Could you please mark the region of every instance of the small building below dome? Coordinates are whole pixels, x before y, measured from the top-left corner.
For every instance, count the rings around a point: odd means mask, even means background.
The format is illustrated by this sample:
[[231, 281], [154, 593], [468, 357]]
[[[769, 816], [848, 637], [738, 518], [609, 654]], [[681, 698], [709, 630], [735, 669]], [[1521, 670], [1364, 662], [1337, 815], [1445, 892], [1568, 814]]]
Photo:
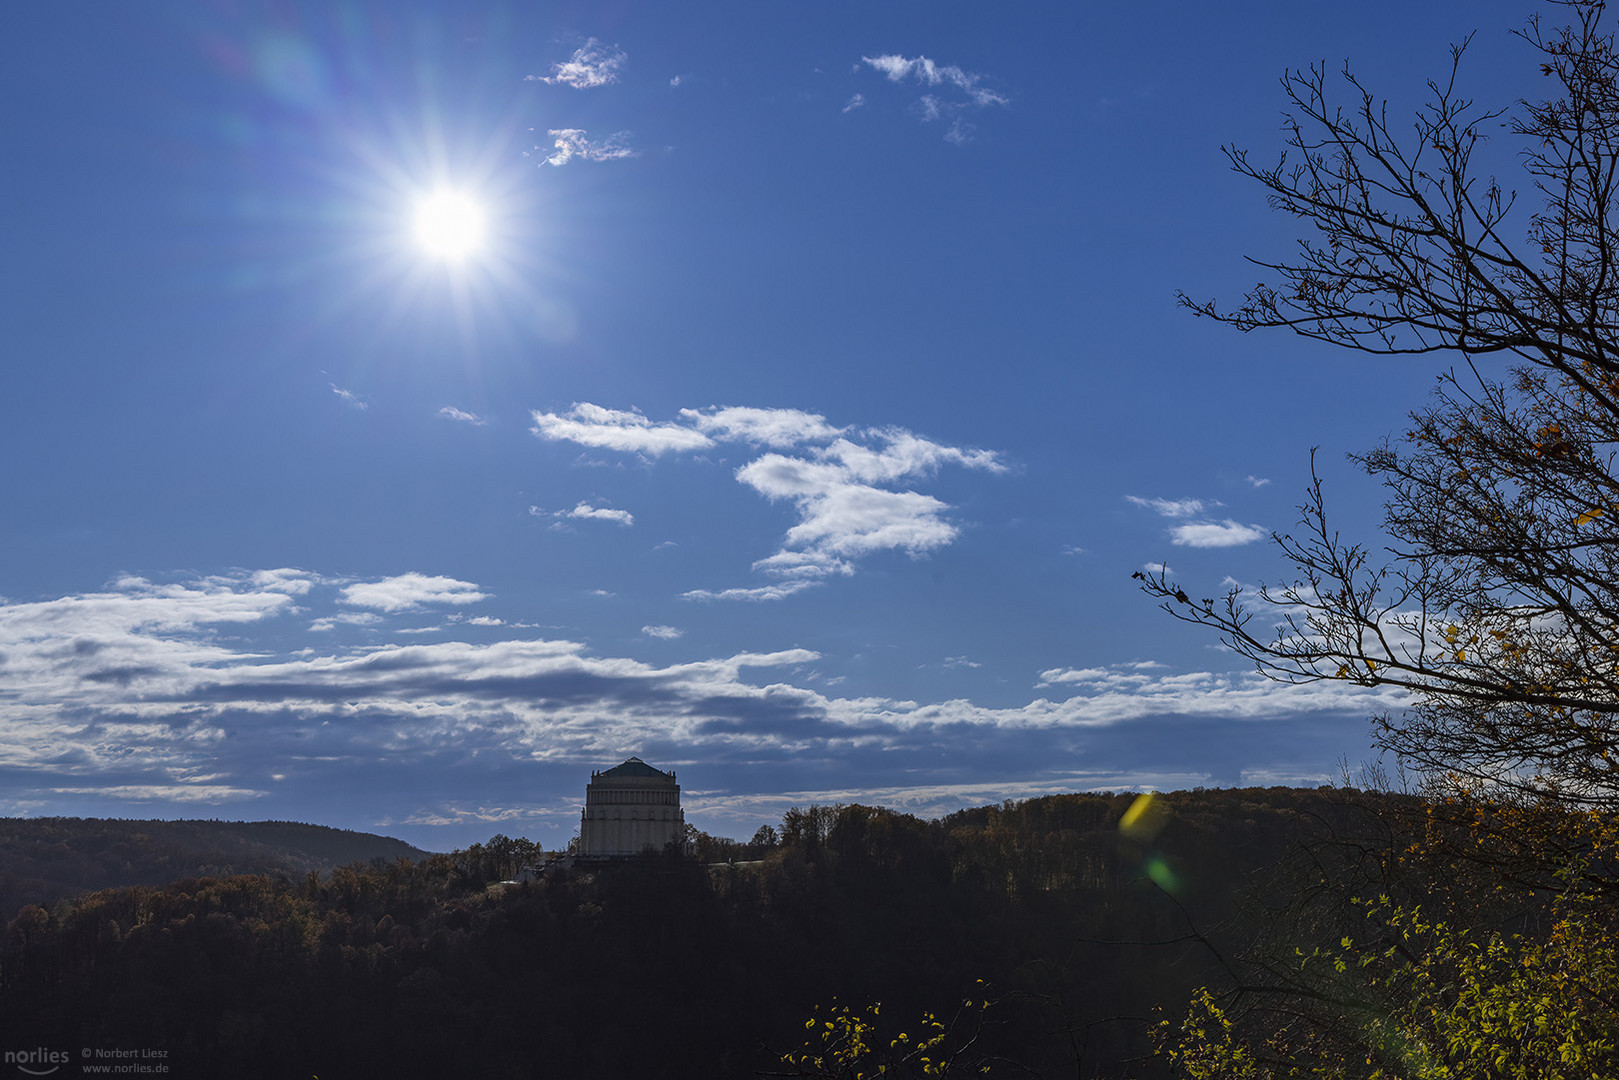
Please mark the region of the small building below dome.
[[593, 859], [631, 857], [647, 850], [662, 851], [669, 843], [684, 840], [684, 821], [675, 774], [662, 772], [633, 756], [616, 767], [594, 773], [587, 786], [578, 853], [580, 858]]

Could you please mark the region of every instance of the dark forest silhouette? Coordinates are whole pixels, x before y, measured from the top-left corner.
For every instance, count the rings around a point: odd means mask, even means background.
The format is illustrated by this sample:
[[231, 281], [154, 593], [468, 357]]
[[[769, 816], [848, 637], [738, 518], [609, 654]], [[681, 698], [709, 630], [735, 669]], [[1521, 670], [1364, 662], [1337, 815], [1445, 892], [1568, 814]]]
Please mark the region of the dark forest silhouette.
[[523, 844], [503, 836], [454, 854], [371, 860], [324, 873], [211, 876], [93, 892], [17, 912], [0, 948], [0, 1007], [12, 1039], [45, 1046], [147, 1046], [167, 1049], [176, 1076], [744, 1077], [781, 1069], [780, 1055], [802, 1044], [807, 1016], [834, 1003], [880, 1004], [891, 1015], [951, 1014], [967, 998], [991, 999], [975, 1049], [1003, 1075], [1154, 1075], [1149, 1038], [1160, 1004], [1177, 1017], [1194, 987], [1223, 978], [1220, 956], [1248, 946], [1303, 873], [1373, 877], [1399, 841], [1391, 809], [1411, 801], [1349, 790], [1268, 788], [1138, 795], [1064, 795], [969, 810], [931, 821], [864, 805], [796, 809], [749, 845], [699, 836], [697, 845], [607, 865], [553, 868], [529, 883], [503, 885]]

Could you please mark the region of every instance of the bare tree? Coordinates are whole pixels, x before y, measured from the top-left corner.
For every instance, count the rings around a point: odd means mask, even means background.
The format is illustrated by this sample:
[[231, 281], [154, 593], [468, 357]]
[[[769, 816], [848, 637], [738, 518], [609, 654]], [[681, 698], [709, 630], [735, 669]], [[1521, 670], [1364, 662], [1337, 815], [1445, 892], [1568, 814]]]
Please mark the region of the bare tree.
[[[1180, 297], [1195, 312], [1245, 331], [1274, 327], [1374, 355], [1447, 353], [1457, 359], [1403, 434], [1354, 459], [1386, 486], [1385, 549], [1345, 541], [1331, 525], [1318, 478], [1306, 496], [1299, 532], [1274, 538], [1297, 569], [1290, 582], [1198, 601], [1162, 574], [1138, 576], [1177, 618], [1213, 628], [1270, 676], [1295, 683], [1331, 679], [1408, 689], [1411, 707], [1376, 724], [1378, 743], [1428, 774], [1526, 801], [1574, 807], [1619, 807], [1619, 483], [1613, 454], [1619, 446], [1619, 202], [1619, 57], [1600, 2], [1560, 2], [1572, 24], [1551, 30], [1533, 18], [1519, 35], [1553, 89], [1547, 100], [1499, 109], [1479, 106], [1457, 89], [1466, 45], [1454, 49], [1450, 76], [1430, 83], [1430, 98], [1407, 130], [1346, 70], [1338, 81], [1318, 66], [1283, 76], [1289, 106], [1288, 149], [1274, 166], [1258, 166], [1243, 149], [1226, 150], [1233, 169], [1266, 189], [1272, 206], [1313, 229], [1286, 260], [1255, 261], [1266, 278], [1236, 308]], [[1482, 174], [1487, 138], [1518, 140], [1525, 196]]]

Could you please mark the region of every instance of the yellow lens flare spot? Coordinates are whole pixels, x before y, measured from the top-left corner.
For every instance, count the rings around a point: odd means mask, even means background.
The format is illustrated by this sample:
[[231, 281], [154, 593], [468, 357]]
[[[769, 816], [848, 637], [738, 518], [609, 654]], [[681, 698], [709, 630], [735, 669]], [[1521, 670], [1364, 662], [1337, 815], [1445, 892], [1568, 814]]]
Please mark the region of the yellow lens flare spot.
[[415, 239], [425, 251], [440, 258], [460, 260], [474, 253], [483, 246], [486, 226], [484, 210], [476, 200], [460, 192], [440, 191], [426, 197], [417, 204], [413, 222]]
[[1153, 793], [1147, 792], [1137, 796], [1119, 822], [1119, 829], [1128, 839], [1144, 844], [1150, 843], [1158, 834], [1167, 822], [1170, 809]]

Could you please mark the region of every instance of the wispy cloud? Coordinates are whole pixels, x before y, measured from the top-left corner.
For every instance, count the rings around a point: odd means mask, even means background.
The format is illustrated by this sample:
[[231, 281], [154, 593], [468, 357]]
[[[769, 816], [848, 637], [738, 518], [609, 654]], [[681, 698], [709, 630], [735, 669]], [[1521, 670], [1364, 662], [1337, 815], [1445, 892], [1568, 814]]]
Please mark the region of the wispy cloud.
[[1245, 479], [1249, 484], [1255, 488], [1259, 488], [1267, 485], [1272, 482], [1270, 478], [1264, 478], [1253, 475], [1248, 475]]
[[446, 419], [475, 426], [485, 426], [488, 421], [474, 413], [463, 410], [453, 406], [445, 406], [438, 410], [437, 415]]
[[719, 590], [698, 589], [690, 590], [682, 594], [684, 599], [700, 601], [727, 601], [760, 602], [781, 600], [813, 587], [817, 582], [809, 580], [800, 580], [755, 587], [736, 587]]
[[545, 155], [543, 163], [558, 167], [576, 158], [586, 161], [606, 161], [637, 157], [640, 153], [628, 144], [630, 132], [619, 132], [602, 139], [589, 139], [584, 129], [549, 129], [547, 135], [553, 141], [550, 147], [535, 146], [535, 150]]
[[1304, 710], [1351, 710], [1384, 707], [1398, 708], [1408, 701], [1405, 692], [1392, 688], [1368, 691], [1345, 684], [1326, 682], [1285, 687], [1255, 673], [1236, 674], [1202, 671], [1173, 672], [1154, 662], [1099, 667], [1050, 669], [1040, 673], [1036, 689], [1063, 688], [1070, 697], [1050, 704], [1061, 713], [1077, 710], [1094, 722], [1116, 723], [1157, 714], [1234, 716], [1252, 720], [1282, 717], [1288, 707]]
[[565, 439], [589, 446], [653, 455], [734, 441], [773, 449], [735, 470], [736, 479], [772, 501], [793, 504], [799, 516], [776, 553], [755, 561], [753, 570], [782, 580], [775, 586], [690, 590], [685, 597], [704, 600], [774, 600], [792, 596], [820, 579], [852, 573], [854, 561], [882, 550], [919, 556], [952, 542], [959, 533], [947, 503], [909, 487], [947, 465], [1001, 474], [1007, 467], [993, 451], [946, 446], [897, 427], [856, 430], [831, 425], [822, 416], [798, 410], [731, 407], [681, 410], [680, 423], [656, 424], [643, 415], [580, 402], [563, 415], [535, 412], [535, 434], [548, 439]]
[[535, 81], [552, 85], [568, 85], [580, 90], [595, 88], [619, 82], [621, 70], [627, 61], [627, 53], [615, 46], [607, 46], [592, 36], [566, 60], [552, 65], [552, 74], [548, 76], [528, 75], [524, 81]]
[[173, 783], [168, 784], [110, 785], [99, 787], [54, 787], [47, 790], [58, 795], [85, 796], [136, 801], [218, 804], [262, 797], [267, 793], [261, 790], [221, 785]]
[[862, 57], [862, 62], [886, 75], [889, 81], [898, 83], [910, 78], [930, 87], [952, 86], [964, 92], [971, 103], [978, 106], [1009, 105], [1010, 99], [1000, 93], [981, 86], [982, 75], [969, 73], [954, 65], [939, 65], [925, 56], [910, 58], [897, 54], [886, 54], [875, 57]]
[[661, 640], [673, 640], [682, 637], [685, 632], [681, 629], [666, 625], [647, 625], [640, 628], [643, 635]]
[[351, 407], [363, 411], [369, 409], [369, 403], [360, 396], [333, 383], [329, 385], [332, 392]]
[[480, 591], [475, 584], [443, 576], [429, 576], [414, 571], [373, 582], [360, 582], [345, 587], [341, 593], [340, 603], [388, 612], [404, 611], [435, 604], [463, 605], [487, 599], [488, 595]]
[[[916, 101], [917, 115], [925, 122], [946, 121], [945, 140], [959, 144], [970, 141], [975, 127], [967, 118], [970, 113], [992, 106], [1008, 106], [1011, 99], [1004, 94], [983, 85], [983, 76], [952, 65], [941, 65], [922, 55], [911, 58], [896, 54], [862, 57], [861, 63], [883, 74], [893, 83], [912, 81], [937, 91], [924, 94]], [[851, 102], [844, 112], [856, 106]], [[862, 105], [865, 99], [857, 94]]]
[[316, 619], [311, 622], [309, 628], [311, 632], [330, 632], [345, 626], [377, 626], [385, 621], [382, 616], [372, 612], [345, 612]]
[[1138, 507], [1150, 509], [1165, 517], [1178, 518], [1187, 517], [1202, 513], [1209, 504], [1199, 499], [1192, 498], [1173, 500], [1158, 498], [1146, 498], [1130, 495], [1125, 499]]
[[865, 98], [863, 94], [855, 93], [846, 102], [841, 111], [842, 113], [846, 114], [861, 108], [865, 105]]

